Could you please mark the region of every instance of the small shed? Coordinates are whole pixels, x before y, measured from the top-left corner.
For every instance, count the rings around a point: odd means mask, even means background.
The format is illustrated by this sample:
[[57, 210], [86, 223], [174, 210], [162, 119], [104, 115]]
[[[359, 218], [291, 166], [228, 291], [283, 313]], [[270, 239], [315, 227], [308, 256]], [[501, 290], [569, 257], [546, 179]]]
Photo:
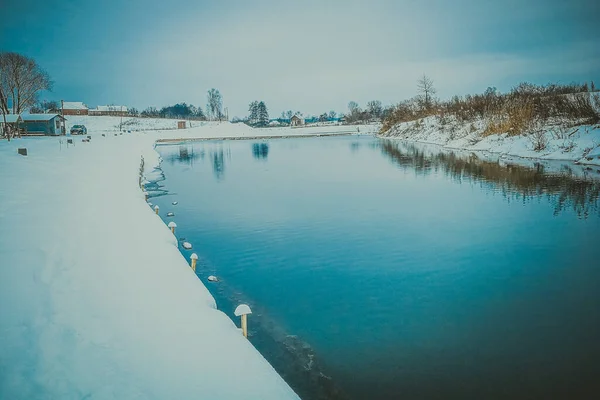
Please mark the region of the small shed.
[[88, 107], [82, 102], [70, 102], [62, 101], [62, 115], [88, 115], [89, 113]]
[[21, 116], [23, 121], [24, 129], [25, 130], [24, 134], [35, 135], [61, 135], [66, 133], [65, 124], [65, 118], [58, 114], [22, 114]]
[[6, 118], [6, 126], [10, 132], [10, 135], [13, 136], [17, 134], [19, 129], [23, 124], [23, 120], [21, 116], [17, 114], [8, 114], [4, 116], [0, 116], [0, 136], [4, 135], [5, 128], [4, 124]]
[[296, 115], [294, 115], [290, 120], [290, 126], [300, 126], [304, 125], [304, 120], [298, 116]]
[[177, 124], [177, 128], [180, 129], [186, 129], [186, 121], [178, 121]]

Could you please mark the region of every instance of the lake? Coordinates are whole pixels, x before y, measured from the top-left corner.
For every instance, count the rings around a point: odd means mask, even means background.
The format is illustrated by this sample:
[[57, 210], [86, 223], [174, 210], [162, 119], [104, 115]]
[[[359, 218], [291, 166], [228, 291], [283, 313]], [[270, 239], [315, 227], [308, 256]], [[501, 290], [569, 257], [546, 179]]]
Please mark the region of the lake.
[[[180, 249], [187, 259], [193, 251], [199, 255], [197, 274], [217, 300], [218, 307], [239, 323], [232, 310], [243, 301], [254, 310], [249, 317], [250, 340], [303, 399], [476, 399], [587, 398], [600, 390], [600, 251], [599, 168], [529, 161], [525, 167], [505, 159], [365, 136], [239, 141], [208, 141], [156, 147], [162, 158], [162, 179], [147, 186], [165, 221], [177, 221], [177, 237], [194, 244], [191, 251]], [[208, 275], [218, 275], [220, 283], [207, 282]]]

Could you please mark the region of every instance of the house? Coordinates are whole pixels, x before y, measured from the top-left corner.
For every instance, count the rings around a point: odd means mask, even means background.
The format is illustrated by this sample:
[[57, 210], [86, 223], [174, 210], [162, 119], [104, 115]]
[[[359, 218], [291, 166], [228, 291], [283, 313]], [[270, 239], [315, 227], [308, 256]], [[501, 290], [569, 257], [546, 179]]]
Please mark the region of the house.
[[62, 115], [88, 115], [89, 113], [88, 107], [82, 102], [70, 102], [62, 101]]
[[6, 118], [6, 123], [7, 129], [11, 131], [11, 136], [16, 135], [18, 130], [22, 125], [23, 121], [21, 116], [17, 114], [8, 114], [4, 116], [6, 117], [0, 116], [0, 136], [4, 135], [4, 122]]
[[63, 135], [66, 133], [65, 124], [66, 119], [59, 114], [22, 114], [21, 116], [24, 128], [24, 134], [39, 135]]
[[128, 108], [125, 106], [108, 105], [110, 106], [97, 106], [96, 109], [89, 109], [89, 115], [94, 116], [129, 116]]
[[304, 125], [304, 120], [300, 117], [296, 115], [294, 115], [290, 120], [290, 126], [294, 127], [295, 126], [300, 126]]

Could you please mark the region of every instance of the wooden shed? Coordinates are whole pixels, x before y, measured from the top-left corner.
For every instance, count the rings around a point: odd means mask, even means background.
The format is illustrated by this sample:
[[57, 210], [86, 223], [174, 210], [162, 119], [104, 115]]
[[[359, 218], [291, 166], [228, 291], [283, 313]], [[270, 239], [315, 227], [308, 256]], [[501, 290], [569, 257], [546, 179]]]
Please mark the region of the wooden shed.
[[6, 118], [6, 127], [10, 132], [10, 136], [18, 135], [20, 129], [23, 125], [23, 121], [21, 116], [17, 114], [8, 114], [4, 116], [0, 116], [0, 137], [4, 134], [5, 128], [4, 124]]
[[66, 133], [65, 124], [65, 118], [58, 114], [22, 114], [21, 116], [23, 121], [24, 129], [24, 134], [37, 135], [63, 135]]
[[180, 129], [186, 129], [186, 121], [178, 121], [177, 124], [177, 128]]

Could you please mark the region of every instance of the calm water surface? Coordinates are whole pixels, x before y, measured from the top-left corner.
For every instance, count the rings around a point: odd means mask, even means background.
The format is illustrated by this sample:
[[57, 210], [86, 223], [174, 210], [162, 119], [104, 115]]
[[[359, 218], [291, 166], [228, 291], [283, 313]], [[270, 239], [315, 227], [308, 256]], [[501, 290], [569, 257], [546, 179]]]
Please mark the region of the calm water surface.
[[[150, 186], [163, 218], [172, 210], [181, 237], [192, 243], [201, 260], [197, 272], [217, 300], [218, 307], [231, 316], [235, 306], [243, 301], [251, 305], [254, 313], [249, 319], [251, 341], [303, 398], [378, 399], [586, 398], [600, 391], [600, 217], [598, 202], [600, 190], [597, 167], [574, 179], [569, 166], [549, 167], [539, 164], [523, 167], [434, 148], [357, 136], [330, 138], [286, 139], [263, 141], [220, 141], [158, 147], [164, 179]], [[205, 281], [211, 273], [223, 280], [217, 284]]]

